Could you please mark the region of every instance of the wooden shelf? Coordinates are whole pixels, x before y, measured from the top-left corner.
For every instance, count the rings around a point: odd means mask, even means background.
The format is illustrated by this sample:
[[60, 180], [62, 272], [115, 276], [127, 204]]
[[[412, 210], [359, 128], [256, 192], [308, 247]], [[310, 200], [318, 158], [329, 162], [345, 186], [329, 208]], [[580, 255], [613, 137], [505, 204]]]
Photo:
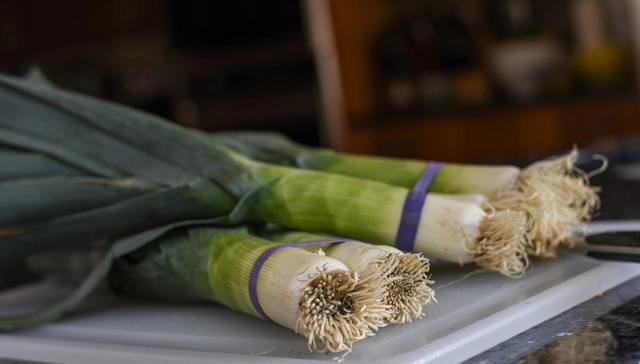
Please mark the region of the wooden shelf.
[[348, 126], [348, 143], [352, 152], [414, 158], [435, 159], [451, 161], [482, 161], [495, 160], [507, 156], [516, 156], [534, 152], [555, 152], [569, 149], [575, 144], [582, 146], [624, 138], [640, 132], [640, 112], [637, 94], [631, 92], [613, 96], [570, 100], [553, 103], [543, 103], [523, 106], [497, 107], [470, 112], [458, 112], [436, 116], [414, 115], [391, 116], [382, 121], [378, 116], [375, 122], [366, 123], [361, 119]]

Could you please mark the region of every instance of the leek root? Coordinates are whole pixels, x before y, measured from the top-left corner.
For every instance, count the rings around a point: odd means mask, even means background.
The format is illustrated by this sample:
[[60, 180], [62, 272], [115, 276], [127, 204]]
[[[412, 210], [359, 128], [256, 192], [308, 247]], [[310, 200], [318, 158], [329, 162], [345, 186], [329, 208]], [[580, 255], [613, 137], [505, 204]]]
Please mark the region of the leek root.
[[[351, 269], [357, 272], [361, 280], [377, 279], [381, 276], [385, 280], [379, 283], [385, 291], [384, 302], [389, 306], [390, 316], [387, 322], [394, 324], [410, 322], [414, 319], [423, 317], [422, 306], [431, 304], [436, 301], [434, 291], [428, 286], [434, 283], [430, 278], [429, 271], [429, 260], [418, 253], [406, 253], [389, 246], [373, 245], [355, 241], [349, 241], [340, 244], [319, 246], [311, 245], [309, 249], [323, 249], [325, 254], [342, 262]], [[279, 231], [277, 232], [267, 232], [265, 236], [269, 239], [282, 243], [319, 240], [328, 238], [322, 235], [298, 231]]]

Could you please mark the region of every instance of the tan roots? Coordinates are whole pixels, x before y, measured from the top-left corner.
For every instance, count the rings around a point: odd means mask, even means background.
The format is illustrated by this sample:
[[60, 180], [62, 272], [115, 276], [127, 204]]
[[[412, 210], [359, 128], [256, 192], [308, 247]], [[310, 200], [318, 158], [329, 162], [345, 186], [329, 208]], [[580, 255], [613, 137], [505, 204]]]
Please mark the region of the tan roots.
[[[362, 282], [372, 282], [367, 284], [375, 285], [382, 288], [383, 302], [387, 307], [387, 317], [384, 324], [393, 324], [409, 322], [413, 319], [422, 317], [422, 306], [435, 302], [434, 292], [428, 285], [433, 283], [429, 278], [429, 260], [418, 253], [405, 253], [390, 247], [372, 247], [371, 250], [379, 250], [378, 256], [374, 259], [363, 261], [354, 268], [357, 272]], [[397, 251], [388, 251], [393, 249]]]
[[564, 241], [571, 239], [573, 227], [591, 218], [591, 214], [599, 205], [598, 188], [589, 186], [589, 176], [575, 167], [575, 163], [578, 155], [577, 149], [566, 155], [537, 162], [522, 170], [514, 185], [498, 192], [490, 200], [490, 204], [498, 211], [511, 210], [523, 213], [527, 217], [528, 227], [525, 239], [529, 254], [540, 257], [554, 257], [557, 247]]
[[429, 277], [429, 260], [420, 254], [414, 254], [399, 253], [387, 255], [387, 261], [397, 261], [391, 269], [383, 270], [385, 278], [389, 281], [386, 285], [387, 294], [385, 302], [390, 306], [391, 316], [388, 323], [399, 324], [410, 322], [415, 318], [420, 318], [425, 315], [422, 312], [422, 306], [435, 302], [434, 291], [427, 285], [435, 283]]
[[479, 235], [476, 241], [472, 242], [466, 249], [469, 253], [473, 255], [476, 263], [484, 270], [499, 272], [510, 277], [518, 277], [523, 275], [529, 263], [527, 256], [527, 221], [524, 213], [517, 211], [494, 211], [489, 208], [488, 215], [482, 221], [479, 227]]
[[[355, 342], [373, 334], [378, 327], [385, 325], [385, 321], [388, 317], [387, 308], [382, 302], [381, 296], [382, 292], [379, 282], [361, 282], [356, 272], [347, 272], [340, 270], [330, 270], [318, 269], [317, 275], [306, 285], [299, 304], [300, 308], [300, 315], [298, 321], [298, 326], [308, 339], [308, 348], [321, 352], [351, 351], [351, 345]], [[316, 340], [320, 340], [324, 344], [324, 348], [318, 349]]]

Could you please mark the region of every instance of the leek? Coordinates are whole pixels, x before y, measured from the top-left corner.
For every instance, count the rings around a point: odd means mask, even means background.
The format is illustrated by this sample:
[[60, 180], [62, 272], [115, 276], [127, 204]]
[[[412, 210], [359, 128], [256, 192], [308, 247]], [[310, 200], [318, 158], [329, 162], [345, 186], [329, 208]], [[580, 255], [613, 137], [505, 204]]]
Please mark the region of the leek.
[[[412, 188], [428, 161], [342, 153], [325, 148], [315, 148], [299, 144], [278, 133], [272, 132], [250, 132], [234, 131], [232, 132], [217, 132], [206, 136], [212, 140], [233, 149], [253, 159], [275, 164], [333, 173], [374, 180], [407, 188]], [[473, 193], [491, 195], [499, 188], [510, 185], [517, 179], [519, 172], [518, 167], [503, 165], [480, 165], [453, 163], [445, 163], [440, 169], [428, 189], [431, 192], [454, 194], [464, 194]]]
[[[408, 189], [374, 181], [281, 166], [253, 161], [211, 140], [200, 132], [181, 127], [158, 117], [123, 106], [68, 92], [44, 84], [4, 76], [0, 78], [1, 103], [11, 112], [0, 120], [0, 132], [21, 136], [25, 150], [32, 145], [58, 157], [95, 172], [130, 175], [163, 186], [178, 186], [196, 178], [205, 178], [222, 194], [226, 192], [239, 201], [229, 214], [229, 222], [272, 222], [295, 229], [317, 231], [385, 245], [394, 245]], [[413, 248], [429, 257], [436, 257], [459, 263], [478, 262], [483, 268], [511, 275], [522, 274], [527, 264], [522, 241], [525, 221], [520, 212], [504, 211], [487, 212], [475, 203], [449, 199], [442, 195], [430, 192], [423, 207]], [[0, 237], [0, 243], [11, 237], [16, 241], [11, 249], [26, 252], [29, 239], [14, 235]], [[66, 133], [71, 132], [88, 137], [65, 142]], [[216, 217], [212, 215], [191, 218]]]
[[[524, 214], [529, 225], [524, 241], [529, 254], [540, 257], [553, 257], [560, 243], [570, 240], [575, 226], [589, 220], [595, 210], [599, 207], [598, 188], [589, 185], [589, 175], [576, 168], [577, 149], [567, 154], [536, 162], [523, 169], [507, 165], [480, 165], [449, 163], [443, 165], [429, 187], [429, 191], [443, 193], [483, 194], [489, 197], [489, 211], [511, 210]], [[221, 143], [254, 159], [274, 163], [374, 180], [405, 187], [411, 187], [427, 165], [427, 161], [341, 153], [327, 149], [307, 147], [296, 143], [276, 133], [256, 132], [221, 132], [209, 136], [217, 143]]]
[[[339, 244], [313, 245], [306, 248], [314, 250], [321, 249], [323, 253], [342, 262], [349, 268], [356, 271], [360, 278], [383, 276], [384, 281], [380, 284], [384, 290], [384, 303], [389, 306], [390, 316], [387, 321], [392, 324], [399, 324], [410, 322], [414, 319], [423, 317], [422, 307], [431, 304], [436, 301], [434, 291], [429, 286], [435, 282], [430, 279], [429, 270], [429, 260], [418, 253], [405, 253], [392, 247], [379, 245], [373, 245], [355, 241], [349, 241]], [[323, 235], [300, 231], [265, 231], [260, 234], [268, 239], [282, 243], [287, 243], [328, 239]]]
[[[373, 334], [378, 328], [385, 325], [384, 320], [388, 316], [386, 305], [381, 302], [380, 288], [373, 282], [361, 283], [357, 274], [335, 259], [294, 247], [282, 248], [269, 255], [259, 271], [255, 292], [257, 301], [252, 300], [250, 287], [252, 276], [259, 258], [268, 250], [279, 245], [233, 229], [224, 230], [204, 227], [179, 231], [144, 247], [115, 262], [111, 277], [112, 284], [116, 290], [132, 296], [182, 302], [201, 302], [214, 301], [233, 309], [261, 318], [269, 319], [283, 326], [301, 333], [307, 338], [309, 348], [323, 352], [350, 351], [353, 343]], [[317, 341], [323, 345], [318, 348]]]

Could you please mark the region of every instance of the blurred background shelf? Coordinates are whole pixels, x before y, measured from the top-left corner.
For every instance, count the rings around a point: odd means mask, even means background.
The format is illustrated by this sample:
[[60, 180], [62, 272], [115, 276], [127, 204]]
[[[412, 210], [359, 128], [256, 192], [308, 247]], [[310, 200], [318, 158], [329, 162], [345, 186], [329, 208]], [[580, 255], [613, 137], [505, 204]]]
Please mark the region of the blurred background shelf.
[[33, 64], [39, 65], [52, 80], [61, 86], [128, 104], [160, 114], [182, 124], [207, 130], [250, 129], [280, 131], [299, 142], [368, 154], [474, 162], [490, 162], [562, 152], [577, 144], [582, 147], [623, 140], [640, 135], [640, 113], [637, 75], [640, 7], [634, 0], [458, 0], [445, 2], [432, 0], [239, 0], [235, 2], [183, 0], [88, 0], [84, 2], [33, 0], [26, 2], [0, 2], [0, 71], [22, 75]]
[[524, 155], [547, 155], [569, 149], [574, 143], [581, 146], [621, 140], [640, 133], [640, 116], [636, 70], [637, 6], [629, 0], [583, 0], [551, 1], [503, 0], [481, 1], [464, 0], [448, 2], [404, 0], [394, 2], [355, 0], [346, 2], [331, 1], [337, 53], [340, 63], [344, 120], [334, 142], [343, 149], [362, 153], [459, 161], [498, 161]]
[[575, 144], [581, 146], [610, 142], [627, 138], [638, 131], [639, 115], [637, 94], [630, 92], [623, 92], [604, 96], [579, 97], [552, 101], [542, 101], [524, 105], [489, 105], [437, 112], [426, 115], [418, 111], [384, 113], [361, 117], [352, 117], [349, 127], [350, 149], [367, 154], [376, 154], [414, 158], [427, 158], [451, 161], [484, 162], [507, 162], [514, 156], [538, 156], [569, 149]]
[[35, 63], [56, 83], [64, 87], [125, 103], [162, 115], [182, 124], [208, 130], [239, 129], [278, 130], [301, 142], [316, 145], [320, 144], [317, 86], [314, 58], [307, 41], [301, 5], [298, 1], [240, 1], [236, 2], [181, 0], [88, 0], [79, 5], [72, 1], [51, 2], [42, 0], [27, 2], [0, 2], [0, 71], [23, 74]]

